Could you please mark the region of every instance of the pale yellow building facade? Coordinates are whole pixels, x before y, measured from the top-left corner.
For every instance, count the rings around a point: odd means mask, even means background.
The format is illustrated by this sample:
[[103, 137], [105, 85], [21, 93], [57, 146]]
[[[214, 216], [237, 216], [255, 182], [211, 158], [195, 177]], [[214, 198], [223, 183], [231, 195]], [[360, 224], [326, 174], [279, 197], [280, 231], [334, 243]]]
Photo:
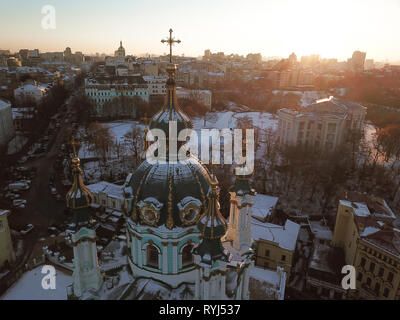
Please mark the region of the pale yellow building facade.
[[346, 200], [340, 200], [336, 220], [333, 238], [333, 245], [344, 249], [346, 264], [354, 266], [356, 270], [356, 289], [350, 289], [349, 297], [354, 299], [367, 299], [376, 300], [380, 299], [399, 300], [400, 296], [400, 230], [392, 226], [396, 217], [385, 201], [381, 199], [359, 194], [349, 194]]

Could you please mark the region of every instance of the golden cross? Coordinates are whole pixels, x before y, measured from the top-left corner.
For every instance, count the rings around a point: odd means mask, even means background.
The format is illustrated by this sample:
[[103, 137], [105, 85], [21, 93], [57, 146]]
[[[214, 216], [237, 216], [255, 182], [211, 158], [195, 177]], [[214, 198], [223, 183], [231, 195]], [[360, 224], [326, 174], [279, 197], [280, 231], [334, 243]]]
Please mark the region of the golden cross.
[[75, 140], [74, 136], [72, 136], [71, 143], [73, 149], [74, 157], [77, 157], [76, 146], [80, 145], [75, 141]]
[[169, 39], [165, 39], [161, 40], [162, 43], [166, 43], [167, 42], [170, 47], [170, 63], [172, 63], [172, 47], [174, 43], [178, 43], [182, 42], [180, 40], [176, 40], [172, 37], [172, 33], [173, 31], [171, 28], [169, 31], [170, 34]]

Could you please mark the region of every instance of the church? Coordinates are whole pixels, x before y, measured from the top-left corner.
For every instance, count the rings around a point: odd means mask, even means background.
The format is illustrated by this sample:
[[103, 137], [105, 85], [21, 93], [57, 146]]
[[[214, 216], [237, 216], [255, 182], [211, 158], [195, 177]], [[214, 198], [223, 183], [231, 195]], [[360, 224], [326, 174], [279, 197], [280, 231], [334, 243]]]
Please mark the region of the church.
[[[73, 283], [68, 289], [68, 299], [140, 299], [144, 289], [148, 291], [145, 299], [175, 299], [238, 300], [250, 298], [250, 280], [263, 282], [259, 273], [274, 273], [266, 276], [266, 283], [270, 277], [276, 281], [268, 289], [273, 299], [283, 299], [286, 279], [286, 273], [280, 269], [276, 271], [264, 270], [254, 266], [255, 245], [251, 235], [251, 210], [256, 192], [250, 186], [250, 176], [237, 176], [230, 191], [231, 201], [229, 220], [225, 219], [220, 212], [218, 179], [194, 155], [189, 155], [189, 161], [183, 162], [172, 161], [168, 158], [149, 161], [144, 157], [134, 172], [128, 174], [122, 189], [123, 199], [123, 211], [126, 223], [126, 267], [119, 271], [119, 284], [112, 286], [106, 285], [107, 275], [102, 271], [95, 243], [96, 237], [95, 231], [91, 229], [90, 206], [93, 201], [93, 194], [83, 183], [79, 160], [74, 149], [73, 170], [74, 182], [66, 197], [67, 207], [73, 212], [76, 222], [77, 230], [72, 236], [72, 244], [74, 248], [74, 264]], [[168, 78], [166, 85], [166, 96], [163, 108], [153, 116], [149, 124], [149, 129], [159, 129], [164, 131], [167, 142], [174, 137], [169, 138], [169, 121], [176, 121], [178, 130], [193, 128], [192, 120], [179, 107], [176, 95], [175, 74], [178, 68], [172, 61], [172, 45], [180, 41], [173, 38], [171, 29], [170, 36], [166, 41], [170, 47], [170, 60], [167, 66]]]

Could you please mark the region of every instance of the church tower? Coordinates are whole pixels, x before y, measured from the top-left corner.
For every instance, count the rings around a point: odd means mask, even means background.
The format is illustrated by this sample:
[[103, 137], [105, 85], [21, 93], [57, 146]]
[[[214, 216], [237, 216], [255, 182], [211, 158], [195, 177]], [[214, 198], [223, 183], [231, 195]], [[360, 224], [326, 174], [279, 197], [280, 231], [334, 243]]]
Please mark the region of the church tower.
[[224, 248], [221, 242], [222, 237], [226, 231], [226, 222], [219, 210], [218, 196], [219, 198], [218, 181], [214, 175], [211, 179], [211, 186], [208, 197], [208, 206], [205, 212], [198, 222], [198, 228], [201, 233], [201, 242], [194, 250], [194, 260], [197, 271], [195, 285], [195, 299], [204, 300], [209, 300], [213, 299], [218, 300], [226, 299], [226, 283], [227, 265], [229, 261], [229, 256], [224, 252]]
[[90, 190], [83, 184], [82, 177], [82, 172], [80, 168], [80, 160], [77, 156], [75, 148], [75, 142], [72, 141], [74, 152], [74, 157], [72, 160], [73, 184], [66, 196], [66, 202], [67, 206], [73, 213], [73, 219], [77, 230], [72, 236], [72, 243], [74, 255], [73, 288], [72, 296], [76, 298], [80, 298], [91, 290], [96, 291], [100, 289], [103, 281], [97, 257], [96, 238], [95, 231], [89, 228], [90, 212], [89, 207], [94, 198]]
[[122, 41], [120, 41], [120, 47], [115, 51], [116, 65], [117, 66], [121, 65], [125, 65], [125, 50], [123, 46], [122, 45]]
[[225, 234], [224, 241], [232, 241], [232, 247], [239, 251], [246, 250], [251, 247], [252, 242], [251, 235], [251, 208], [254, 202], [255, 191], [251, 187], [249, 181], [251, 176], [249, 175], [244, 176], [240, 175], [236, 175], [235, 179], [235, 183], [230, 192], [231, 199], [230, 200], [230, 210], [227, 234]]

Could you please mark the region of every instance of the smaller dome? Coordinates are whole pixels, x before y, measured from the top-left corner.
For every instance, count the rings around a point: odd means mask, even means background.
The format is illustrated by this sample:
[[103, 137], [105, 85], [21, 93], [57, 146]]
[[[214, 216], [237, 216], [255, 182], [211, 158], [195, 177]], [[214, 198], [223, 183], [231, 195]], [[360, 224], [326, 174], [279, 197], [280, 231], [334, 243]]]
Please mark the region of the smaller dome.
[[215, 239], [220, 238], [225, 235], [227, 227], [226, 221], [220, 212], [218, 199], [219, 195], [218, 186], [218, 182], [215, 177], [211, 182], [211, 188], [209, 192], [208, 199], [208, 206], [204, 214], [199, 220], [197, 225], [202, 234], [205, 239]]
[[164, 106], [159, 112], [154, 115], [150, 122], [149, 127], [151, 129], [157, 128], [163, 130], [168, 138], [169, 132], [169, 121], [177, 121], [177, 133], [184, 129], [192, 129], [193, 125], [189, 116], [184, 113], [180, 108], [177, 101], [176, 92], [176, 85], [174, 77], [176, 70], [177, 72], [177, 67], [174, 63], [169, 63], [166, 68], [169, 75], [166, 85], [167, 93]]
[[218, 187], [218, 182], [214, 176], [211, 185], [211, 189], [209, 192], [208, 208], [199, 220], [197, 225], [202, 235], [202, 239], [199, 245], [194, 249], [194, 253], [201, 257], [201, 261], [211, 265], [214, 261], [219, 260], [227, 261], [229, 257], [224, 251], [224, 248], [221, 242], [221, 238], [225, 235], [227, 229], [227, 225], [226, 221], [220, 213], [218, 199], [219, 194]]
[[72, 167], [73, 167], [72, 171], [74, 180], [71, 188], [66, 195], [66, 204], [69, 209], [75, 210], [89, 207], [94, 200], [94, 196], [93, 195], [87, 186], [85, 186], [82, 180], [82, 172], [80, 168], [80, 160], [76, 155], [72, 160]]

